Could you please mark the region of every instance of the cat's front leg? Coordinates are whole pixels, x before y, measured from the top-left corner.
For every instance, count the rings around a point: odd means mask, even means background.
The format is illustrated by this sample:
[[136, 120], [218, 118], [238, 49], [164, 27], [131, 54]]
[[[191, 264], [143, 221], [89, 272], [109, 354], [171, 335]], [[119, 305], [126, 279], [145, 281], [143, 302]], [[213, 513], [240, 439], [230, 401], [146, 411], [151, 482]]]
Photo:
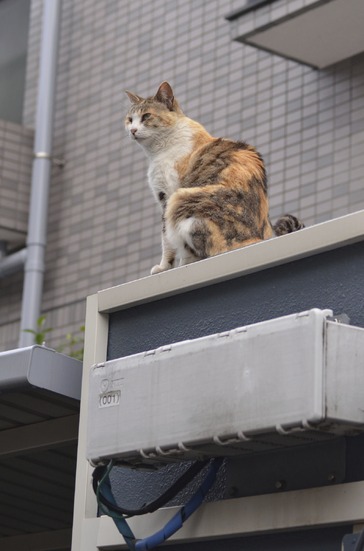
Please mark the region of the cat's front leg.
[[162, 234], [162, 257], [160, 263], [152, 267], [151, 271], [151, 275], [157, 274], [170, 269], [174, 267], [175, 255], [176, 257], [176, 252], [174, 248], [169, 241], [167, 237], [165, 229], [163, 229]]

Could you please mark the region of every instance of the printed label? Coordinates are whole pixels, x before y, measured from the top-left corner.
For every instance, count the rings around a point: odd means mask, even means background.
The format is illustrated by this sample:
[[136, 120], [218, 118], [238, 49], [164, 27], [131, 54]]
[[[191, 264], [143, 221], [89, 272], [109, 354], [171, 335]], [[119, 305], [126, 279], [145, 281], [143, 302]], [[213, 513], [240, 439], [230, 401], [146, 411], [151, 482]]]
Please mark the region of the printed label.
[[108, 392], [99, 395], [99, 406], [100, 408], [116, 406], [120, 403], [120, 398], [121, 392], [120, 390], [117, 390]]

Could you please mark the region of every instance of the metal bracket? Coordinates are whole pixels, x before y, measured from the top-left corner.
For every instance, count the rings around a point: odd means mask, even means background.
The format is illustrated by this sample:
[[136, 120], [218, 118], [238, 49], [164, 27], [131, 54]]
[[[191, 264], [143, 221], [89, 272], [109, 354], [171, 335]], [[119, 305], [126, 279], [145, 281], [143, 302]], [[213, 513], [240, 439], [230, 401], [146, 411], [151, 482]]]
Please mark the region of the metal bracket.
[[344, 313], [341, 313], [341, 314], [330, 316], [329, 315], [326, 320], [348, 325], [350, 324], [350, 319], [348, 315]]
[[49, 160], [53, 163], [51, 164], [58, 166], [59, 168], [63, 168], [64, 167], [66, 163], [64, 159], [55, 158], [55, 157], [45, 152], [40, 151], [42, 152], [38, 152], [34, 153], [33, 157], [36, 159], [42, 159]]
[[345, 475], [345, 439], [340, 437], [326, 442], [312, 443], [308, 445], [300, 445], [288, 449], [269, 451], [263, 453], [227, 459], [227, 497], [243, 497], [280, 491], [303, 489], [318, 486], [332, 485], [343, 482]]

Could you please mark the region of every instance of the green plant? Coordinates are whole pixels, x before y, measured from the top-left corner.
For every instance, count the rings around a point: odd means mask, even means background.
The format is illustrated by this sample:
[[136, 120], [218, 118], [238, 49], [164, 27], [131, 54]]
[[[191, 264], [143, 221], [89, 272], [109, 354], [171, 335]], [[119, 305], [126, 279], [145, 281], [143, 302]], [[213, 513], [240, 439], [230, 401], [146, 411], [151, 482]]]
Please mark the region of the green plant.
[[60, 352], [65, 352], [69, 356], [78, 359], [82, 361], [83, 357], [84, 350], [83, 346], [84, 342], [84, 335], [85, 327], [83, 324], [79, 329], [81, 336], [76, 336], [68, 332], [65, 337], [65, 341], [59, 345], [60, 346], [56, 349]]
[[41, 315], [37, 320], [36, 330], [30, 329], [26, 329], [23, 331], [29, 333], [33, 334], [34, 338], [34, 343], [40, 345], [44, 345], [46, 340], [46, 335], [53, 330], [51, 329], [53, 328], [47, 328], [45, 327], [46, 321], [46, 317], [45, 315]]
[[[85, 327], [83, 324], [79, 329], [80, 335], [74, 335], [71, 333], [67, 333], [64, 339], [56, 349], [59, 352], [63, 352], [69, 356], [82, 361], [84, 350], [84, 335]], [[54, 329], [45, 327], [46, 323], [46, 316], [42, 315], [37, 320], [37, 325], [35, 330], [31, 329], [26, 329], [23, 331], [30, 333], [34, 336], [34, 344], [45, 345], [46, 337]]]

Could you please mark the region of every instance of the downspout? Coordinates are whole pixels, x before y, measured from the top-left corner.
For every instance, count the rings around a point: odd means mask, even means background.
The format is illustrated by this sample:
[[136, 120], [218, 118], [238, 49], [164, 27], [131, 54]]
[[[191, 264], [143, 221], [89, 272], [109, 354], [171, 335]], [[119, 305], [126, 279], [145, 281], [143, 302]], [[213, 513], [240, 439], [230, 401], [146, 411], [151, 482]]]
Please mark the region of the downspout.
[[48, 204], [52, 158], [53, 110], [54, 112], [56, 74], [60, 20], [61, 0], [43, 0], [43, 18], [38, 87], [33, 163], [32, 172], [26, 258], [25, 268], [19, 342], [19, 347], [29, 346], [33, 344], [33, 336], [23, 331], [26, 329], [36, 329], [37, 320], [40, 316], [45, 265], [44, 261], [47, 233]]
[[0, 264], [0, 278], [4, 278], [17, 272], [22, 269], [25, 263], [27, 254], [27, 250], [28, 249], [24, 248], [10, 255], [2, 256]]

